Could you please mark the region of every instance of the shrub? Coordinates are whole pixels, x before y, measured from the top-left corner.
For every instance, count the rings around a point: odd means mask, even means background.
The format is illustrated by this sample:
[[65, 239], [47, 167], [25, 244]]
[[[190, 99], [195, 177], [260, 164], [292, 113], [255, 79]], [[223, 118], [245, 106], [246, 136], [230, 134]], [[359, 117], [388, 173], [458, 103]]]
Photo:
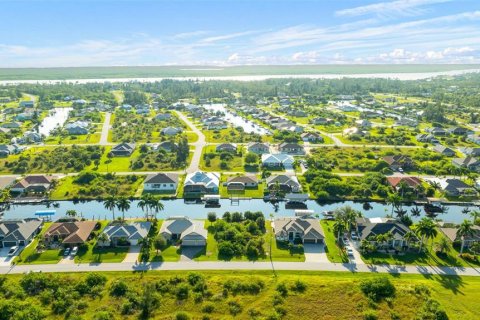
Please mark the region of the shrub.
[[238, 301], [232, 300], [231, 299], [228, 303], [230, 315], [231, 313], [234, 317], [242, 311], [242, 308]]
[[381, 278], [369, 279], [363, 280], [360, 284], [360, 288], [364, 294], [373, 300], [378, 301], [384, 298], [394, 296], [395, 292], [395, 288], [388, 278], [384, 277], [379, 277]]
[[439, 303], [435, 300], [431, 299], [427, 299], [424, 304], [423, 307], [417, 315], [416, 318], [418, 320], [432, 319], [435, 320], [447, 320], [449, 319], [446, 313], [441, 307]]
[[477, 260], [478, 260], [476, 256], [469, 253], [464, 253], [460, 254], [460, 257], [465, 260], [471, 262], [477, 262]]
[[377, 313], [373, 310], [367, 310], [363, 312], [363, 319], [366, 320], [374, 320], [378, 319]]
[[282, 282], [277, 285], [276, 290], [282, 297], [286, 297], [288, 294], [288, 289], [285, 283]]
[[113, 282], [110, 288], [110, 295], [113, 296], [119, 297], [121, 296], [125, 296], [128, 290], [128, 286], [127, 285], [124, 281], [120, 280], [117, 280]]
[[297, 279], [294, 283], [291, 288], [294, 291], [299, 292], [303, 292], [305, 291], [307, 287], [306, 283], [302, 281], [299, 279]]
[[178, 300], [185, 300], [188, 298], [189, 294], [189, 287], [187, 284], [183, 283], [178, 286], [176, 292], [176, 296]]
[[178, 320], [189, 320], [190, 318], [190, 317], [187, 313], [183, 312], [179, 312], [175, 315], [175, 319]]
[[212, 313], [215, 309], [215, 307], [213, 303], [207, 303], [203, 306], [202, 311], [203, 312], [208, 313]]
[[91, 287], [98, 286], [104, 286], [107, 281], [107, 280], [106, 276], [101, 274], [95, 273], [89, 273], [86, 278], [85, 280], [87, 285]]

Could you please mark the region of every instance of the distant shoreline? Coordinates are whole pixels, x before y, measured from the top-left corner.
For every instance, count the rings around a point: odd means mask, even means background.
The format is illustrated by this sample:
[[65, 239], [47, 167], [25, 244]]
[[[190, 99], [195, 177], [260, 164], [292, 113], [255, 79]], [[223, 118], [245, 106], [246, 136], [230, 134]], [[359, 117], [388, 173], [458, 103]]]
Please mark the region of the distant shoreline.
[[480, 69], [470, 69], [466, 70], [458, 70], [434, 72], [402, 73], [395, 73], [347, 74], [307, 74], [259, 75], [225, 76], [193, 76], [185, 77], [181, 76], [173, 77], [149, 77], [141, 78], [137, 77], [133, 78], [108, 78], [80, 79], [74, 78], [70, 79], [20, 80], [0, 80], [0, 86], [24, 84], [47, 84], [70, 83], [78, 84], [95, 83], [120, 83], [135, 82], [150, 83], [165, 80], [188, 81], [198, 81], [202, 82], [207, 81], [261, 81], [269, 79], [331, 79], [354, 78], [368, 78], [389, 79], [405, 81], [412, 80], [420, 80], [432, 78], [440, 76], [456, 76], [471, 73], [480, 73]]
[[229, 80], [246, 81], [259, 81], [267, 79], [280, 78], [338, 79], [343, 78], [387, 78], [405, 80], [413, 80], [424, 79], [439, 76], [451, 76], [473, 72], [480, 72], [480, 65], [470, 65], [295, 65], [273, 66], [239, 66], [233, 67], [211, 66], [162, 66], [140, 67], [98, 67], [52, 68], [0, 68], [0, 85], [27, 83], [56, 83], [61, 82], [78, 83], [125, 82], [133, 81], [148, 82], [160, 81], [165, 79], [203, 81], [216, 80], [225, 81]]

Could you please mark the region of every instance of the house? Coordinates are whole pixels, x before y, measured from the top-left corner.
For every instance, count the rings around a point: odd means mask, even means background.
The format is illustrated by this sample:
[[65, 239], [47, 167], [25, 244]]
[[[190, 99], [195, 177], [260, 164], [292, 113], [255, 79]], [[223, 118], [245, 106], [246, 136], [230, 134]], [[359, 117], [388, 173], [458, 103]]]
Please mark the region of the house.
[[452, 196], [473, 196], [478, 195], [478, 193], [475, 188], [458, 179], [446, 179], [446, 184], [443, 190], [447, 195]]
[[256, 176], [252, 175], [247, 175], [243, 176], [239, 176], [233, 177], [227, 180], [226, 184], [228, 192], [229, 191], [242, 191], [248, 188], [257, 188], [258, 186], [258, 180]]
[[4, 158], [9, 156], [10, 155], [19, 153], [21, 150], [18, 145], [12, 145], [0, 144], [0, 158]]
[[289, 193], [293, 192], [296, 193], [301, 191], [301, 185], [298, 181], [297, 177], [295, 176], [279, 175], [272, 175], [266, 179], [267, 188], [270, 190], [274, 190], [278, 186], [280, 192], [285, 193]]
[[438, 127], [431, 127], [433, 128], [429, 128], [425, 130], [435, 136], [447, 136], [449, 134], [448, 131], [442, 128]]
[[17, 122], [4, 122], [6, 123], [2, 123], [0, 126], [3, 128], [15, 129], [19, 129], [21, 126], [22, 125]]
[[44, 193], [51, 189], [52, 182], [53, 178], [51, 176], [41, 175], [30, 175], [25, 177], [12, 186], [11, 189], [12, 192], [21, 193], [31, 193], [29, 192], [38, 193]]
[[60, 243], [63, 245], [69, 245], [73, 246], [82, 244], [89, 240], [93, 231], [99, 227], [99, 223], [94, 221], [76, 221], [74, 222], [57, 222], [53, 223], [45, 233], [44, 238], [45, 242], [49, 244]]
[[268, 144], [267, 143], [255, 142], [250, 142], [249, 144], [248, 142], [247, 149], [248, 151], [253, 153], [260, 154], [269, 153], [269, 151], [270, 149]]
[[15, 116], [15, 120], [18, 121], [22, 122], [30, 120], [34, 119], [33, 118], [33, 112], [30, 112], [26, 113], [21, 113]]
[[414, 119], [402, 118], [401, 118], [396, 121], [395, 125], [399, 126], [403, 126], [416, 127], [418, 125], [418, 121]]
[[207, 231], [204, 226], [204, 221], [200, 220], [192, 220], [186, 217], [170, 217], [164, 221], [160, 229], [160, 233], [166, 240], [170, 242], [174, 242], [181, 241], [182, 247], [189, 246], [205, 246], [207, 237]]
[[216, 152], [231, 152], [235, 153], [237, 150], [237, 145], [232, 143], [223, 143], [216, 146]]
[[465, 135], [473, 133], [469, 129], [461, 127], [454, 127], [456, 128], [451, 128], [448, 130], [451, 134], [456, 135]]
[[411, 158], [407, 156], [401, 155], [396, 155], [392, 156], [387, 156], [383, 157], [383, 160], [388, 164], [391, 169], [395, 171], [401, 169], [410, 169], [414, 167], [414, 164]]
[[34, 101], [30, 101], [32, 100], [28, 101], [21, 101], [19, 104], [20, 107], [31, 108], [35, 107], [34, 106]]
[[43, 225], [43, 220], [36, 218], [28, 218], [30, 219], [18, 220], [6, 220], [0, 221], [0, 248], [7, 248], [15, 246], [25, 246], [29, 244], [33, 239], [40, 231]]
[[362, 120], [356, 120], [355, 123], [356, 126], [362, 128], [370, 128], [372, 125], [373, 124], [369, 121], [365, 119], [360, 119]]
[[476, 225], [475, 225], [473, 226], [472, 227], [473, 231], [471, 235], [467, 235], [462, 239], [463, 238], [458, 235], [458, 229], [454, 227], [441, 227], [439, 228], [440, 230], [450, 241], [455, 242], [460, 242], [461, 244], [462, 240], [463, 240], [464, 246], [467, 248], [471, 246], [475, 243], [480, 242], [480, 227]]
[[65, 129], [67, 130], [68, 134], [73, 135], [83, 135], [88, 134], [88, 123], [83, 121], [76, 121], [78, 122], [70, 123], [69, 123], [65, 125]]
[[161, 150], [160, 149], [164, 150], [168, 152], [171, 152], [177, 149], [177, 144], [171, 141], [166, 141], [159, 143], [157, 147], [157, 150]]
[[114, 156], [116, 156], [120, 157], [125, 156], [129, 156], [134, 152], [135, 148], [135, 144], [133, 143], [121, 143], [111, 148], [113, 149], [111, 149], [110, 153]]
[[462, 168], [466, 168], [472, 171], [480, 171], [480, 163], [477, 159], [470, 156], [469, 156], [465, 158], [456, 158], [452, 159], [452, 164], [457, 167]]
[[320, 134], [311, 132], [306, 132], [301, 134], [301, 137], [304, 142], [309, 142], [314, 143], [323, 142], [324, 140], [322, 136]]
[[169, 113], [160, 113], [161, 114], [157, 114], [155, 117], [156, 120], [161, 121], [170, 120], [172, 117], [173, 116]]
[[417, 190], [422, 184], [422, 180], [416, 177], [410, 176], [403, 176], [399, 177], [395, 176], [396, 177], [387, 177], [387, 181], [392, 188], [396, 191], [401, 184], [405, 185], [409, 188], [413, 190]]
[[283, 153], [292, 154], [303, 154], [304, 152], [304, 147], [296, 143], [284, 142], [279, 145], [279, 151]]
[[455, 151], [452, 149], [448, 147], [444, 146], [440, 144], [438, 144], [433, 147], [433, 149], [434, 151], [440, 154], [445, 156], [452, 157], [456, 155]]
[[177, 127], [168, 127], [161, 130], [161, 134], [164, 135], [173, 136], [178, 134], [182, 132], [182, 129]]
[[364, 240], [378, 246], [382, 245], [382, 243], [378, 243], [375, 238], [379, 235], [388, 233], [392, 233], [393, 238], [387, 242], [389, 247], [398, 248], [408, 247], [409, 243], [404, 237], [408, 233], [411, 231], [408, 227], [396, 219], [390, 218], [382, 218], [378, 217], [374, 218], [368, 218], [362, 217], [356, 219], [357, 233], [360, 240], [359, 243]]
[[106, 235], [106, 241], [98, 241], [99, 246], [107, 246], [128, 245], [137, 246], [141, 241], [147, 237], [151, 227], [151, 222], [134, 222], [127, 224], [121, 223], [117, 223], [113, 222], [105, 228], [102, 233]]
[[459, 149], [463, 154], [467, 156], [476, 157], [480, 156], [480, 148], [477, 148], [467, 147], [465, 148], [461, 148]]
[[435, 137], [434, 135], [430, 134], [417, 134], [416, 137], [417, 141], [425, 143], [439, 143], [439, 142]]
[[178, 182], [178, 175], [169, 173], [158, 173], [156, 174], [149, 174], [146, 178], [144, 182], [144, 191], [169, 191], [174, 192], [177, 190]]
[[470, 136], [469, 134], [466, 140], [470, 142], [472, 142], [476, 144], [479, 144], [480, 146], [480, 136], [475, 134], [471, 134]]
[[187, 174], [184, 184], [184, 194], [190, 196], [199, 196], [207, 194], [217, 194], [219, 191], [219, 184], [220, 178], [218, 173], [197, 171], [193, 173]]
[[24, 144], [33, 143], [38, 143], [42, 141], [43, 140], [42, 135], [36, 132], [30, 131], [25, 131], [22, 137], [20, 138], [14, 138], [12, 139], [12, 143]]
[[262, 154], [261, 160], [264, 167], [271, 167], [269, 168], [276, 167], [293, 168], [294, 160], [294, 159], [291, 155], [285, 154]]
[[307, 243], [323, 243], [325, 238], [323, 230], [318, 219], [299, 217], [285, 217], [281, 218], [275, 219], [273, 223], [273, 230], [275, 237], [278, 241], [298, 242]]
[[319, 117], [312, 119], [310, 122], [315, 125], [326, 125], [330, 124], [334, 122], [332, 119], [320, 117]]

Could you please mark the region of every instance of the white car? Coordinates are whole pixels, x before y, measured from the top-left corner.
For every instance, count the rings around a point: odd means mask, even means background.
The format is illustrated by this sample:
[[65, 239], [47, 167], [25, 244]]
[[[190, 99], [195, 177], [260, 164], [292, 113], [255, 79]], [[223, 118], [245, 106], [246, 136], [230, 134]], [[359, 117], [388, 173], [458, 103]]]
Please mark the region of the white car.
[[71, 256], [75, 256], [76, 255], [78, 251], [78, 247], [76, 246], [71, 250], [70, 254]]
[[11, 247], [8, 253], [8, 256], [14, 256], [17, 252], [19, 249], [19, 247], [18, 246], [14, 246], [12, 247]]
[[354, 253], [352, 248], [348, 247], [347, 246], [346, 251], [348, 256], [354, 256]]

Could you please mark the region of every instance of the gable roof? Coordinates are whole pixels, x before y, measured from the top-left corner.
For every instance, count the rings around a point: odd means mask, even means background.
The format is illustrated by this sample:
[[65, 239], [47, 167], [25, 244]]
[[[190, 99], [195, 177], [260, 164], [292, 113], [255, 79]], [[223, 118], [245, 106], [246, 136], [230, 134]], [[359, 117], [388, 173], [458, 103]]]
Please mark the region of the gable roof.
[[300, 184], [297, 179], [296, 176], [278, 175], [273, 175], [269, 177], [266, 180], [267, 185], [276, 184], [274, 183], [284, 184], [292, 186], [300, 186]]
[[234, 183], [258, 183], [258, 180], [256, 176], [252, 175], [246, 175], [242, 176], [239, 176], [233, 177], [227, 180], [227, 184]]
[[147, 237], [151, 227], [151, 222], [134, 222], [129, 224], [112, 224], [108, 226], [104, 229], [103, 233], [105, 233], [109, 239], [116, 238], [125, 238], [129, 240], [138, 240]]
[[389, 232], [393, 233], [394, 239], [402, 239], [410, 230], [409, 228], [397, 220], [390, 218], [357, 218], [357, 223], [360, 240], [366, 239], [371, 236], [375, 236], [380, 234], [384, 234]]
[[26, 188], [33, 185], [43, 185], [47, 187], [50, 186], [51, 182], [53, 178], [48, 176], [42, 175], [30, 175], [25, 177], [21, 180], [16, 183], [12, 188], [16, 189], [21, 188]]
[[303, 238], [312, 239], [323, 239], [325, 238], [323, 230], [320, 225], [319, 220], [299, 217], [286, 217], [282, 218], [274, 219], [274, 227], [276, 236], [283, 236], [288, 235], [288, 232], [299, 232], [303, 233]]
[[59, 236], [64, 237], [62, 243], [70, 243], [74, 244], [81, 243], [87, 241], [89, 236], [95, 228], [97, 222], [93, 221], [77, 221], [75, 222], [57, 222], [53, 223], [47, 231], [44, 236], [47, 237]]
[[144, 183], [178, 183], [178, 176], [177, 174], [167, 173], [159, 173], [155, 174], [149, 174], [145, 180]]
[[40, 219], [34, 218], [36, 219], [21, 220], [15, 221], [17, 220], [8, 220], [0, 222], [0, 236], [2, 236], [4, 241], [23, 241], [29, 239], [38, 229], [43, 223]]
[[406, 183], [409, 186], [413, 188], [417, 187], [417, 186], [421, 185], [422, 182], [420, 178], [408, 176], [406, 177], [387, 177], [388, 184], [389, 183], [392, 187], [396, 187], [402, 182]]
[[122, 152], [126, 151], [127, 152], [132, 152], [135, 148], [135, 144], [133, 143], [120, 143], [112, 148], [111, 151], [114, 152], [118, 151]]
[[205, 239], [207, 238], [207, 231], [204, 227], [204, 221], [198, 220], [192, 220], [186, 217], [170, 217], [164, 221], [160, 230], [160, 233], [173, 234], [179, 234], [181, 235], [180, 239], [182, 239], [189, 235], [198, 235]]

